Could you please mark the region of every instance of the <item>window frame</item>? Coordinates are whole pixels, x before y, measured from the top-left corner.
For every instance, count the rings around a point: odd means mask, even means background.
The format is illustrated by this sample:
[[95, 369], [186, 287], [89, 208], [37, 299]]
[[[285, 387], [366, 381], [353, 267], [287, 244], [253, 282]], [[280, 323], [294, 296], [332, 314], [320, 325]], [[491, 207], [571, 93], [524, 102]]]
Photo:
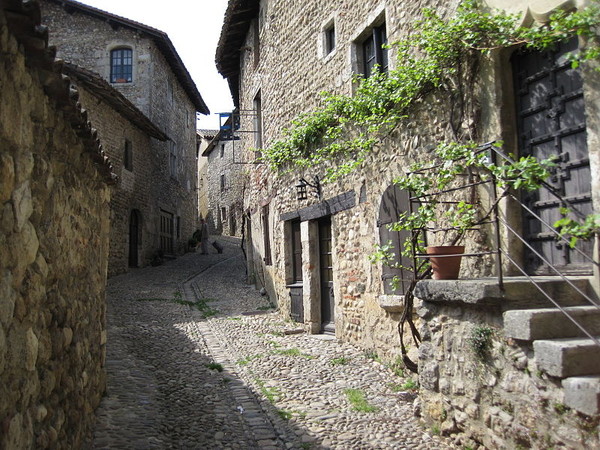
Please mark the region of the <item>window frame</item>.
[[[360, 70], [363, 76], [367, 78], [371, 76], [374, 67], [378, 67], [379, 73], [387, 73], [389, 69], [389, 60], [388, 49], [383, 47], [388, 43], [386, 22], [384, 20], [371, 27], [367, 36], [363, 38], [359, 45], [359, 50], [361, 59]], [[367, 48], [372, 45], [372, 52]], [[373, 61], [371, 65], [370, 61]]]
[[123, 161], [123, 165], [125, 169], [131, 172], [133, 172], [133, 148], [131, 140], [125, 139], [124, 146]]
[[324, 51], [323, 53], [325, 57], [330, 55], [335, 51], [337, 42], [336, 41], [337, 36], [336, 34], [335, 21], [331, 21], [323, 30], [323, 47]]
[[[113, 84], [128, 84], [133, 83], [133, 48], [125, 46], [122, 46], [111, 49], [110, 54], [110, 82]], [[129, 55], [124, 55], [126, 51]], [[114, 64], [116, 60], [119, 64]]]

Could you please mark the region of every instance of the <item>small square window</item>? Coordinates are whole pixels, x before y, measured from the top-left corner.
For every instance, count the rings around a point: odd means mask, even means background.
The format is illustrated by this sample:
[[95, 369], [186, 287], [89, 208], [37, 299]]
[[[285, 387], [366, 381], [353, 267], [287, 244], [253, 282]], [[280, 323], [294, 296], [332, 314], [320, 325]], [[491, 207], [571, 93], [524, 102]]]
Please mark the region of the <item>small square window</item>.
[[336, 43], [335, 27], [333, 23], [324, 30], [324, 43], [325, 55], [328, 55], [335, 49]]

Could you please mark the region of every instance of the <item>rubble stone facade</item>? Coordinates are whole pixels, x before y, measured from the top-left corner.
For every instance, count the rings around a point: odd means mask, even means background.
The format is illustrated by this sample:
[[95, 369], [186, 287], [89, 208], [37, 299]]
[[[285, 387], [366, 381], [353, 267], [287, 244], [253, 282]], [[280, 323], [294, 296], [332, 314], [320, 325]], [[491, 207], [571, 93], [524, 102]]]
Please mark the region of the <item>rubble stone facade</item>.
[[206, 159], [206, 180], [202, 182], [208, 194], [208, 206], [206, 216], [207, 222], [211, 233], [232, 236], [241, 236], [243, 224], [244, 190], [246, 180], [244, 166], [240, 161], [235, 161], [235, 149], [241, 145], [239, 141], [221, 139], [222, 133], [218, 133], [203, 152], [202, 157]]
[[47, 36], [39, 25], [39, 5], [33, 2], [9, 1], [0, 6], [0, 98], [0, 299], [0, 448], [13, 449], [38, 448], [81, 448], [94, 420], [93, 414], [105, 389], [105, 294], [108, 248], [111, 168], [85, 113], [76, 104], [76, 95], [55, 64], [54, 54], [47, 49]]
[[[89, 105], [97, 122], [96, 126], [106, 141], [106, 151], [116, 160], [122, 181], [115, 188], [114, 200], [111, 205], [112, 240], [109, 274], [123, 273], [130, 266], [145, 266], [160, 254], [177, 255], [187, 250], [187, 242], [197, 227], [198, 219], [196, 160], [196, 112], [208, 113], [206, 106], [166, 34], [141, 24], [74, 2], [62, 2], [43, 0], [43, 18], [53, 31], [50, 42], [57, 47], [59, 56], [69, 62], [98, 74], [139, 109], [168, 139], [142, 135], [131, 126], [117, 123], [123, 121], [109, 111]], [[131, 51], [131, 80], [119, 79], [111, 80], [111, 52], [120, 49]], [[132, 170], [127, 169], [123, 163], [125, 139], [131, 144], [133, 156]]]
[[[456, 133], [482, 142], [503, 139], [506, 152], [518, 154], [514, 115], [514, 91], [509, 50], [493, 53], [481, 61], [480, 76], [458, 119], [447, 95], [432, 93], [415, 106], [406, 120], [378, 145], [367, 161], [347, 176], [314, 189], [332, 161], [310, 169], [275, 172], [263, 164], [251, 165], [245, 208], [248, 215], [248, 269], [252, 282], [265, 289], [284, 316], [291, 316], [311, 333], [334, 332], [337, 338], [355, 344], [391, 363], [400, 357], [398, 326], [404, 308], [402, 295], [386, 292], [383, 267], [367, 258], [382, 241], [386, 192], [393, 188], [393, 179], [406, 172], [415, 160], [427, 160], [438, 143], [456, 140]], [[217, 66], [230, 83], [233, 97], [241, 113], [240, 135], [243, 149], [239, 154], [248, 163], [257, 162], [257, 150], [276, 142], [298, 114], [311, 111], [319, 104], [320, 91], [351, 95], [355, 86], [352, 76], [361, 72], [363, 43], [376, 29], [385, 25], [388, 43], [406, 35], [424, 8], [434, 8], [441, 16], [452, 15], [459, 3], [380, 1], [302, 1], [264, 0], [248, 2], [230, 0], [217, 53]], [[425, 302], [417, 319], [424, 338], [423, 350], [409, 349], [409, 356], [423, 368], [432, 368], [419, 374], [421, 388], [419, 413], [429, 422], [448, 434], [462, 431], [475, 440], [463, 442], [468, 446], [484, 442], [492, 448], [526, 445], [576, 445], [586, 440], [580, 421], [578, 431], [559, 425], [561, 418], [546, 406], [561, 400], [561, 389], [555, 380], [536, 380], [524, 370], [533, 363], [513, 362], [531, 349], [503, 339], [494, 340], [493, 365], [485, 368], [469, 349], [468, 335], [473, 327], [493, 327], [501, 334], [502, 308], [473, 310], [470, 304], [437, 305]], [[494, 258], [486, 256], [480, 259], [463, 259], [462, 277], [486, 277], [495, 274]], [[599, 182], [597, 157], [598, 119], [588, 114], [587, 121], [593, 187]], [[586, 108], [595, 111], [598, 97], [597, 77], [589, 72], [585, 81]], [[467, 251], [492, 248], [490, 229], [467, 238]], [[563, 1], [537, 3], [535, 16], [541, 20]], [[533, 21], [529, 1], [519, 2], [519, 12], [526, 26]], [[524, 258], [518, 243], [504, 242], [517, 260]], [[547, 435], [536, 434], [536, 422], [543, 420]], [[393, 45], [388, 51], [389, 66], [393, 68], [396, 62]], [[507, 210], [507, 217], [519, 228], [520, 219]], [[238, 39], [241, 22], [245, 24], [246, 34], [242, 40]], [[493, 6], [509, 5], [515, 13], [515, 3], [498, 1]], [[526, 400], [518, 404], [520, 397], [533, 396], [540, 402]], [[306, 195], [298, 195], [302, 183]], [[235, 22], [235, 33], [227, 27]], [[529, 432], [530, 440], [520, 438]], [[477, 392], [485, 388], [485, 397]], [[514, 415], [507, 408], [521, 412]]]

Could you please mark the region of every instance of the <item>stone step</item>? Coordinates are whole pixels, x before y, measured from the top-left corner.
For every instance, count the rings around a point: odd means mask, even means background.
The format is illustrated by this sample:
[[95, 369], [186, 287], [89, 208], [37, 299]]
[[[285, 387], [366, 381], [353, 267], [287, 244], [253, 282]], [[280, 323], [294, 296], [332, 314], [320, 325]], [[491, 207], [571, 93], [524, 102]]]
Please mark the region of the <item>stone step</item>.
[[[506, 309], [516, 309], [521, 305], [523, 309], [536, 308], [551, 308], [555, 306], [537, 287], [527, 280], [523, 280], [508, 278], [509, 282], [505, 284], [505, 296], [510, 308]], [[590, 305], [589, 301], [570, 285], [559, 277], [533, 277], [534, 280], [543, 291], [561, 306], [586, 306]], [[598, 304], [598, 298], [591, 286], [591, 277], [581, 276], [577, 277], [569, 277], [569, 281], [581, 291]]]
[[[460, 303], [484, 306], [498, 306], [505, 311], [519, 309], [548, 308], [556, 306], [542, 294], [539, 289], [525, 277], [504, 277], [504, 289], [500, 289], [497, 278], [446, 280], [423, 280], [417, 283], [414, 293], [416, 297], [429, 302]], [[538, 276], [533, 278], [541, 289], [562, 306], [588, 306], [590, 302], [560, 277]], [[600, 304], [591, 284], [591, 277], [585, 276], [577, 276], [568, 278], [577, 288], [589, 297], [596, 303]]]
[[[540, 308], [534, 309], [516, 310], [506, 311], [503, 315], [505, 336], [521, 340], [531, 341], [545, 339], [579, 337], [586, 336], [559, 308]], [[591, 335], [600, 335], [600, 308], [595, 306], [575, 306], [563, 308], [566, 312]]]
[[588, 338], [566, 338], [568, 339], [537, 340], [533, 343], [535, 359], [539, 368], [551, 376], [562, 378], [587, 375], [600, 375], [600, 346], [592, 340]]
[[564, 403], [569, 407], [585, 414], [592, 416], [600, 414], [600, 376], [585, 376], [583, 377], [572, 377], [562, 380], [562, 384], [564, 391]]

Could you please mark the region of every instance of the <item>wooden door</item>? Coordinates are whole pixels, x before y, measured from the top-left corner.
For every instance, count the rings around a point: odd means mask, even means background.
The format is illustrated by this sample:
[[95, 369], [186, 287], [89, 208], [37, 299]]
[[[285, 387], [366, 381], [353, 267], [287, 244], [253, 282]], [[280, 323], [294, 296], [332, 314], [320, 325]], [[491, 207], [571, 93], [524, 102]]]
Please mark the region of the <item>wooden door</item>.
[[293, 320], [302, 324], [304, 320], [303, 287], [302, 260], [301, 225], [300, 220], [295, 220], [291, 222], [291, 234], [292, 278], [292, 287], [290, 287], [290, 296], [291, 306], [290, 314]]
[[[518, 141], [520, 154], [542, 159], [555, 155], [557, 165], [548, 183], [563, 197], [582, 214], [592, 213], [589, 154], [587, 148], [585, 112], [582, 77], [579, 70], [572, 69], [565, 55], [577, 49], [577, 37], [562, 44], [552, 51], [542, 52], [519, 52], [513, 58], [513, 69], [516, 97]], [[579, 254], [557, 240], [547, 227], [543, 226], [532, 214], [525, 212], [523, 219], [523, 236], [552, 266], [571, 274], [591, 273], [591, 265]], [[570, 205], [562, 202], [543, 187], [536, 191], [523, 194], [522, 201], [547, 223], [551, 225], [561, 217], [560, 208]], [[554, 274], [547, 263], [527, 248], [525, 258], [526, 270], [532, 274]], [[580, 242], [577, 247], [591, 257], [593, 245], [589, 242]]]
[[326, 217], [319, 220], [319, 247], [320, 279], [321, 307], [321, 315], [322, 331], [325, 333], [335, 333], [335, 304], [333, 282], [332, 237], [331, 228], [331, 221], [330, 217]]
[[[384, 294], [388, 294], [403, 295], [414, 277], [414, 273], [406, 268], [412, 267], [413, 261], [409, 258], [402, 256], [401, 252], [403, 249], [404, 243], [411, 235], [410, 230], [394, 231], [389, 230], [389, 225], [397, 221], [400, 214], [409, 210], [409, 195], [407, 191], [401, 189], [394, 185], [392, 185], [387, 188], [382, 197], [379, 212], [379, 217], [378, 222], [380, 242], [381, 245], [391, 244], [391, 252], [395, 255], [390, 264], [384, 264], [382, 268], [382, 278]], [[397, 281], [395, 290], [392, 282], [395, 278]]]

